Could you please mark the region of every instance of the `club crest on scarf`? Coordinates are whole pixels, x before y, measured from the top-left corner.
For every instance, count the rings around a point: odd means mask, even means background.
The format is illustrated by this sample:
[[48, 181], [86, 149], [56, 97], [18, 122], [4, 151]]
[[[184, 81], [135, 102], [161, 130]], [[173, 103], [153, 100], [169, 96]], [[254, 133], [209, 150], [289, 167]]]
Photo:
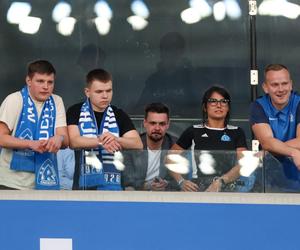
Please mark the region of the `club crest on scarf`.
[[31, 129], [26, 129], [20, 134], [19, 138], [30, 140], [33, 140], [33, 136], [31, 131], [29, 130]]
[[58, 178], [53, 162], [49, 159], [47, 159], [41, 166], [38, 173], [37, 177], [37, 182], [39, 185], [48, 186], [52, 186], [57, 184], [58, 182]]

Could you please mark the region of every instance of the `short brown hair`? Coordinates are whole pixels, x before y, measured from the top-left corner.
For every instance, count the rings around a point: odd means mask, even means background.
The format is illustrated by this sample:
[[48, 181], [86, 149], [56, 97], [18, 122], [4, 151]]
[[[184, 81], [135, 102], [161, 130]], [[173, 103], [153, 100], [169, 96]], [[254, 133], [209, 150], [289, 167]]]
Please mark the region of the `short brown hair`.
[[266, 66], [264, 72], [265, 76], [267, 72], [270, 71], [279, 71], [283, 69], [287, 69], [285, 70], [289, 71], [287, 67], [285, 65], [281, 64], [270, 64]]
[[279, 71], [284, 69], [288, 71], [289, 73], [289, 70], [285, 65], [281, 64], [270, 64], [266, 66], [264, 70], [264, 82], [266, 82], [266, 74], [270, 71]]
[[96, 69], [92, 70], [87, 74], [86, 79], [86, 86], [89, 87], [94, 80], [98, 80], [102, 82], [106, 83], [110, 81], [112, 81], [112, 75], [108, 72], [106, 70], [102, 69], [98, 68], [100, 69]]
[[49, 61], [43, 60], [38, 60], [28, 63], [27, 76], [32, 77], [36, 73], [45, 74], [49, 75], [53, 73], [55, 76], [56, 72], [56, 71], [54, 67]]

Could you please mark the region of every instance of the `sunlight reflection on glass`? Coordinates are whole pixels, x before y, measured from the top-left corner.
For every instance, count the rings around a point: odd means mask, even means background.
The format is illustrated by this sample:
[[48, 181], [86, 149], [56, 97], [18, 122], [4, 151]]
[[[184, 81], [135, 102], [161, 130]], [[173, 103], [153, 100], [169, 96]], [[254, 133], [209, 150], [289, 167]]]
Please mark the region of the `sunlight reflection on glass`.
[[61, 35], [66, 36], [70, 36], [73, 32], [76, 21], [76, 19], [72, 17], [68, 17], [63, 19], [58, 23], [57, 28], [57, 30]]
[[139, 16], [131, 16], [127, 18], [127, 22], [132, 26], [133, 30], [142, 30], [148, 25], [148, 21]]
[[189, 162], [186, 158], [179, 154], [171, 154], [167, 155], [167, 163], [165, 164], [168, 169], [174, 172], [181, 174], [187, 174], [189, 171]]
[[212, 13], [212, 9], [210, 5], [208, 4], [206, 0], [190, 0], [189, 3], [190, 7], [193, 8], [199, 12], [201, 16], [201, 18], [204, 18], [210, 16]]
[[111, 8], [107, 2], [103, 0], [99, 0], [101, 1], [97, 1], [94, 7], [94, 11], [97, 15], [99, 17], [107, 19], [109, 22], [113, 16], [113, 12]]
[[233, 20], [239, 19], [241, 17], [242, 13], [241, 9], [237, 1], [235, 0], [225, 0], [226, 12], [228, 17]]
[[264, 0], [260, 5], [258, 9], [258, 13], [261, 15], [278, 16], [283, 16], [290, 19], [297, 19], [300, 14], [300, 5], [289, 2], [285, 0]]
[[143, 1], [139, 0], [134, 0], [131, 5], [131, 9], [134, 14], [141, 17], [145, 18], [145, 19], [149, 17], [149, 11], [147, 6]]
[[85, 160], [86, 164], [92, 166], [94, 168], [99, 170], [103, 168], [102, 164], [98, 158], [95, 152], [85, 151]]
[[31, 6], [29, 3], [21, 2], [13, 2], [9, 8], [7, 14], [7, 21], [12, 24], [19, 24], [21, 21], [23, 19], [29, 15], [31, 11]]
[[125, 165], [123, 164], [124, 160], [124, 158], [121, 152], [119, 151], [118, 151], [114, 153], [114, 158], [113, 163], [115, 166], [117, 170], [122, 171], [125, 169]]
[[61, 2], [57, 3], [52, 12], [52, 18], [55, 22], [59, 23], [61, 20], [69, 16], [70, 14], [72, 9], [70, 4], [65, 2]]
[[241, 166], [240, 173], [241, 176], [248, 177], [255, 171], [258, 166], [259, 166], [260, 162], [259, 152], [251, 151], [244, 151], [242, 152], [243, 156], [239, 161], [239, 165]]
[[23, 18], [19, 24], [19, 30], [24, 33], [30, 34], [34, 34], [37, 33], [40, 27], [42, 21], [41, 18], [36, 17], [32, 17], [28, 16], [28, 17]]
[[220, 2], [215, 3], [213, 7], [213, 11], [214, 19], [217, 21], [221, 21], [225, 19], [226, 13], [226, 7], [224, 3], [219, 1]]
[[109, 33], [111, 25], [108, 19], [101, 17], [97, 17], [94, 21], [96, 25], [97, 30], [100, 35], [107, 35]]
[[189, 8], [181, 12], [181, 17], [182, 21], [188, 24], [191, 24], [199, 22], [201, 19], [201, 15], [199, 11], [194, 8]]
[[210, 151], [201, 151], [201, 153], [199, 157], [199, 162], [200, 162], [198, 166], [201, 172], [206, 175], [210, 175], [216, 173], [215, 166], [216, 166], [216, 162], [212, 155], [208, 152]]

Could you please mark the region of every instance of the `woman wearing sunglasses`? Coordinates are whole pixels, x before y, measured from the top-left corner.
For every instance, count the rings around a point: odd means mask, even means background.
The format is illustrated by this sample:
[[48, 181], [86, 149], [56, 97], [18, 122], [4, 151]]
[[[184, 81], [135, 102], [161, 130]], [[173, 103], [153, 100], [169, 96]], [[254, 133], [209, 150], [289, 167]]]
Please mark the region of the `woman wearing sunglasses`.
[[178, 173], [172, 172], [172, 175], [177, 182], [182, 191], [207, 191], [216, 192], [224, 190], [235, 182], [239, 175], [240, 166], [236, 165], [236, 155], [228, 152], [234, 150], [238, 153], [247, 149], [245, 134], [241, 128], [234, 126], [228, 124], [230, 113], [230, 107], [231, 99], [229, 93], [223, 88], [217, 86], [213, 86], [206, 91], [202, 100], [202, 107], [203, 119], [201, 125], [194, 125], [186, 129], [182, 134], [176, 143], [171, 149], [181, 152], [188, 149], [194, 149], [195, 161], [197, 166], [197, 177], [190, 180], [184, 178]]

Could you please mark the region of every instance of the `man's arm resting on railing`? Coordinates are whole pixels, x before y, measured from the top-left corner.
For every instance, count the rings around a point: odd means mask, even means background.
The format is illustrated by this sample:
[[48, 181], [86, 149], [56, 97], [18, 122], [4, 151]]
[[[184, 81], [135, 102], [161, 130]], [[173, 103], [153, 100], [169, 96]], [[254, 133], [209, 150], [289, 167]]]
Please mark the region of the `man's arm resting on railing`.
[[[264, 123], [260, 123], [258, 124], [254, 124], [252, 127], [252, 131], [254, 132], [255, 136], [259, 141], [263, 149], [272, 153], [273, 153], [285, 156], [292, 157], [293, 160], [298, 169], [300, 169], [300, 151], [296, 148], [289, 145], [290, 144], [294, 144], [294, 142], [290, 142], [290, 143], [283, 142], [278, 139], [274, 138], [273, 133], [269, 124]], [[298, 133], [298, 128], [297, 131]]]
[[100, 146], [100, 142], [99, 138], [95, 137], [94, 138], [84, 137], [80, 135], [80, 133], [79, 129], [77, 125], [69, 125], [68, 127], [68, 131], [70, 139], [70, 147], [74, 149], [89, 148], [96, 148]]
[[11, 132], [6, 124], [2, 122], [0, 122], [0, 147], [4, 148], [13, 149], [30, 149], [37, 152], [41, 153], [45, 152], [45, 141], [41, 140], [30, 140], [17, 138], [11, 135]]

